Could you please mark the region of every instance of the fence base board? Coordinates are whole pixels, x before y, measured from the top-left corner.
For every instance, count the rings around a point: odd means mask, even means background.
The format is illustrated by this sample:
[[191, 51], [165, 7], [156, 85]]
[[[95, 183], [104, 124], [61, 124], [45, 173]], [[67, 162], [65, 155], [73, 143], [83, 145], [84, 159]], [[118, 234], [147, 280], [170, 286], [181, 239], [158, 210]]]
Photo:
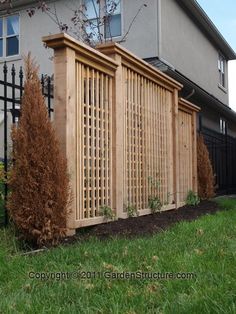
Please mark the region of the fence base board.
[[75, 221], [75, 228], [78, 228], [90, 226], [94, 225], [108, 222], [110, 220], [107, 220], [103, 217], [105, 216], [98, 216], [100, 217], [96, 217], [87, 219], [79, 220]]
[[[138, 216], [142, 216], [151, 214], [152, 213], [150, 209], [148, 207], [147, 209], [143, 209], [138, 211]], [[161, 212], [162, 212], [174, 209], [176, 208], [175, 204], [169, 204], [171, 205], [166, 205], [162, 207]], [[120, 214], [118, 218], [124, 219], [128, 218], [128, 214], [126, 212], [122, 212], [124, 213]]]
[[[178, 208], [186, 205], [186, 203], [184, 202], [180, 202]], [[177, 209], [177, 208], [176, 207], [176, 209]]]

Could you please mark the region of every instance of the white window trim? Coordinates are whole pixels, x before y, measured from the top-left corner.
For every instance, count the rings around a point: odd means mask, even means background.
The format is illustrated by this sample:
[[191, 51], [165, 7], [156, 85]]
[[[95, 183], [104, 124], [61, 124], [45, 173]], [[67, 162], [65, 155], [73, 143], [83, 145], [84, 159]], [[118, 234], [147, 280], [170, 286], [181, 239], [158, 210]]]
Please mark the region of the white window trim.
[[[20, 59], [20, 55], [21, 47], [20, 42], [21, 44], [21, 39], [20, 18], [20, 14], [18, 13], [14, 13], [12, 14], [4, 15], [0, 16], [1, 19], [3, 19], [3, 38], [2, 36], [3, 42], [3, 54], [2, 58], [0, 55], [0, 63], [4, 62], [5, 61], [14, 61]], [[19, 19], [19, 34], [16, 36], [20, 37], [19, 38], [18, 54], [13, 55], [9, 56], [6, 56], [6, 42], [7, 38], [14, 37], [17, 35], [12, 35], [7, 36], [6, 23], [6, 18], [10, 16], [14, 16], [18, 15]]]
[[219, 83], [218, 82], [218, 86], [226, 95], [228, 92], [227, 88], [223, 86]]

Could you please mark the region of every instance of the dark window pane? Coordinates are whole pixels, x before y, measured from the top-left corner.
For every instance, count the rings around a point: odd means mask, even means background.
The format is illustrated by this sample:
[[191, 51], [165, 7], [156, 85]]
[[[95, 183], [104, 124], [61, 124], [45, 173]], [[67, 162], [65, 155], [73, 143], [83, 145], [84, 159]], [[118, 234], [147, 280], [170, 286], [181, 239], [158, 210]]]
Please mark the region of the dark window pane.
[[3, 57], [3, 40], [0, 40], [0, 57]]
[[17, 15], [13, 15], [15, 16], [11, 16], [7, 17], [7, 33], [8, 37], [10, 35], [18, 35], [19, 33], [19, 16]]
[[121, 34], [121, 15], [119, 14], [117, 15], [113, 15], [109, 17], [107, 22], [106, 25], [105, 30], [105, 34], [106, 38], [115, 37], [122, 35]]
[[4, 19], [0, 18], [0, 37], [3, 37], [3, 20]]
[[13, 37], [7, 38], [7, 51], [6, 55], [9, 56], [15, 55], [19, 54], [19, 38], [20, 37], [17, 36]]
[[223, 72], [222, 75], [222, 86], [225, 87], [225, 76]]

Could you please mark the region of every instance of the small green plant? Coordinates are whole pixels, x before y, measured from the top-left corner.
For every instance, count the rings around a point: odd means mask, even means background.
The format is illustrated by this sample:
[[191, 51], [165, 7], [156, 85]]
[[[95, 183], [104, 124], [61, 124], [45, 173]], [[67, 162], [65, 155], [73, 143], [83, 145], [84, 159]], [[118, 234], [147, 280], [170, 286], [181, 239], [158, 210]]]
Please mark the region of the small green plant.
[[160, 199], [157, 195], [160, 189], [160, 182], [159, 180], [155, 180], [153, 177], [149, 176], [148, 179], [148, 181], [152, 188], [157, 191], [156, 192], [155, 195], [153, 195], [149, 196], [148, 201], [148, 205], [151, 210], [152, 213], [160, 212], [161, 210], [162, 204]]
[[195, 206], [199, 204], [200, 203], [200, 199], [198, 195], [196, 195], [198, 194], [192, 191], [193, 190], [189, 190], [187, 195], [186, 202], [187, 205]]
[[152, 213], [160, 212], [161, 210], [162, 204], [159, 198], [160, 197], [154, 196], [153, 197], [149, 197], [148, 202], [149, 208], [150, 208]]
[[115, 219], [115, 215], [112, 209], [111, 208], [111, 207], [105, 205], [101, 207], [100, 208], [100, 212], [102, 216], [105, 216], [103, 217], [107, 220], [113, 220]]
[[134, 205], [129, 204], [126, 208], [127, 213], [128, 217], [134, 217], [139, 215], [139, 213], [137, 209]]

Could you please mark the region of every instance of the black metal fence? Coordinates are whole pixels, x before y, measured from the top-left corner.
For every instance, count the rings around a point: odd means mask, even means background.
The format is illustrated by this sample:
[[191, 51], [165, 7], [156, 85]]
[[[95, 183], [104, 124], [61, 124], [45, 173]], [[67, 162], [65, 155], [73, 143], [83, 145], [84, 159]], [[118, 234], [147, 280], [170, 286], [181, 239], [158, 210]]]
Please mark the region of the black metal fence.
[[[3, 65], [2, 71], [0, 68], [0, 108], [3, 113], [3, 128], [0, 127], [0, 133], [3, 151], [1, 158], [4, 165], [4, 170], [5, 180], [0, 182], [1, 185], [0, 190], [1, 188], [0, 221], [0, 225], [8, 225], [8, 217], [7, 210], [5, 205], [7, 200], [8, 188], [7, 183], [7, 175], [10, 161], [9, 146], [9, 141], [10, 137], [9, 135], [10, 125], [16, 123], [20, 117], [20, 109], [21, 101], [24, 89], [24, 74], [21, 66], [17, 73], [15, 68], [14, 63], [9, 70], [6, 61]], [[45, 98], [46, 103], [48, 110], [49, 117], [51, 118], [53, 110], [53, 84], [51, 77], [47, 75], [41, 75], [41, 81], [42, 91]]]
[[227, 194], [236, 193], [236, 139], [226, 134], [222, 134], [209, 129], [205, 127], [202, 127], [201, 132], [203, 135], [205, 143], [208, 147], [209, 153], [216, 179], [217, 194]]

